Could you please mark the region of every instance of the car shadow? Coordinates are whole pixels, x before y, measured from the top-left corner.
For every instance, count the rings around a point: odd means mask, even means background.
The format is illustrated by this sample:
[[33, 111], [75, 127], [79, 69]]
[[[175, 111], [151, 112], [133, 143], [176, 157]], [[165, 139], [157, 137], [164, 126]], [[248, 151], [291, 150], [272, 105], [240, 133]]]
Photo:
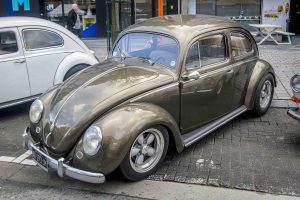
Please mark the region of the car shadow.
[[29, 113], [30, 105], [31, 107], [32, 102], [26, 102], [28, 103], [24, 103], [19, 105], [13, 106], [8, 108], [0, 109], [0, 119], [6, 117], [12, 116], [24, 113]]

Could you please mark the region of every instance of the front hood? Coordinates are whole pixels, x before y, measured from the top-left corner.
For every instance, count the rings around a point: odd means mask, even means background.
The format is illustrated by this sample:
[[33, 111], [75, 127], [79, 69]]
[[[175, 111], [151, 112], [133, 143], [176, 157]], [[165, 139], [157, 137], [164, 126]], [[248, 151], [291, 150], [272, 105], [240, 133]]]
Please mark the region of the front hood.
[[121, 64], [113, 61], [105, 61], [104, 63], [91, 67], [83, 71], [66, 82], [59, 87], [49, 104], [45, 106], [45, 110], [43, 118], [43, 125], [44, 129], [43, 140], [53, 153], [59, 154], [67, 151], [71, 149], [79, 137], [90, 124], [108, 110], [133, 97], [147, 91], [169, 83], [173, 82], [174, 78], [171, 72], [163, 68], [155, 67], [151, 68], [139, 67], [132, 65]]

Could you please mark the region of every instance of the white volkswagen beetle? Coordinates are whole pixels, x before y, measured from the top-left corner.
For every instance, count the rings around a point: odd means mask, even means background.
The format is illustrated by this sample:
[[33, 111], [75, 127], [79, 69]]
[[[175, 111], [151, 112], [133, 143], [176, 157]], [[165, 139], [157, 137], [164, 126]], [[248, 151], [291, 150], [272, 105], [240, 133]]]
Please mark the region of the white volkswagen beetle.
[[75, 73], [98, 62], [93, 52], [89, 50], [83, 42], [72, 33], [63, 27], [59, 25], [49, 21], [37, 18], [23, 17], [0, 17], [0, 105], [0, 109], [33, 100], [50, 87], [54, 85], [62, 82]]

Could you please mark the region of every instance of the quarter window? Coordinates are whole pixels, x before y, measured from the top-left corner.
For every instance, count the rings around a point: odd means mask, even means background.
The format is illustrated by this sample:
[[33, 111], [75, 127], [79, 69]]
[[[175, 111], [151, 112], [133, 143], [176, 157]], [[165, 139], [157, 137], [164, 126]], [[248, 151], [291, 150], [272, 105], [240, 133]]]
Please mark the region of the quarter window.
[[31, 50], [45, 48], [54, 47], [63, 45], [63, 39], [57, 34], [53, 32], [45, 30], [26, 30], [23, 32], [25, 47], [26, 50]]
[[18, 47], [15, 33], [11, 31], [6, 31], [8, 32], [0, 32], [0, 55], [4, 55], [14, 53], [18, 51]]
[[236, 32], [232, 32], [231, 35], [231, 41], [232, 53], [233, 57], [237, 57], [242, 56], [251, 52], [252, 51], [252, 47], [251, 42], [247, 36], [245, 34]]
[[201, 63], [201, 67], [205, 66], [224, 61], [226, 58], [225, 38], [225, 36], [223, 35], [213, 35], [215, 36], [210, 36], [200, 40], [199, 39], [200, 59]]
[[194, 43], [190, 48], [188, 52], [185, 65], [187, 70], [191, 70], [197, 68], [201, 67], [200, 66], [199, 48], [199, 43], [198, 41]]

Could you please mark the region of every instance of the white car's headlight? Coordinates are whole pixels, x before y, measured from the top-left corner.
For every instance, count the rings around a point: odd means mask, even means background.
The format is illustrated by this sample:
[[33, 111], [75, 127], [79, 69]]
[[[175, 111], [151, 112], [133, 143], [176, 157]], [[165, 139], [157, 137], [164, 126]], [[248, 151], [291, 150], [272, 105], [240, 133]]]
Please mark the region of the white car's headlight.
[[102, 137], [102, 133], [100, 128], [96, 126], [90, 126], [86, 131], [83, 138], [83, 149], [85, 154], [92, 156], [96, 154], [100, 148], [101, 147]]
[[300, 92], [300, 74], [298, 74], [294, 75], [291, 79], [291, 85], [292, 89], [296, 92]]
[[38, 123], [42, 115], [43, 109], [43, 104], [41, 100], [37, 99], [38, 100], [35, 100], [32, 104], [30, 108], [29, 117], [30, 117], [30, 121], [33, 123]]

